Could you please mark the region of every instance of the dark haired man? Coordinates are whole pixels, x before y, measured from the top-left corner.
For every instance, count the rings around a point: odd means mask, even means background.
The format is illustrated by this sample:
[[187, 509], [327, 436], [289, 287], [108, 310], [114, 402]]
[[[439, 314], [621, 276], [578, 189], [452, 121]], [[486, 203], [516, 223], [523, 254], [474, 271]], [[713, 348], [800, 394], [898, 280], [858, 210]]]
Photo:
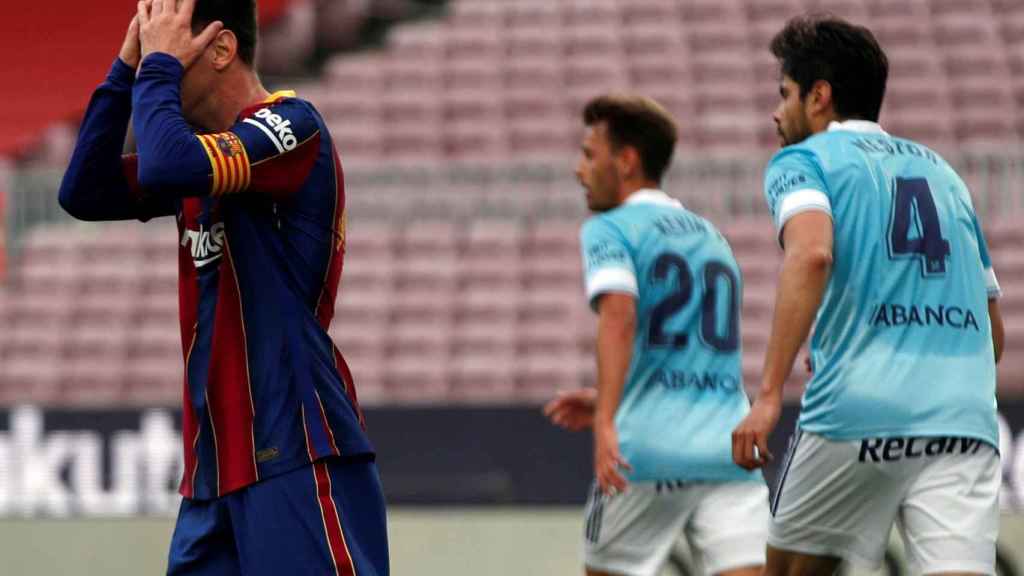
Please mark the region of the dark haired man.
[[[345, 195], [340, 164], [327, 128], [313, 107], [290, 92], [267, 93], [255, 72], [256, 16], [254, 0], [155, 0], [140, 2], [117, 62], [90, 102], [60, 194], [61, 205], [82, 220], [148, 219], [173, 215], [178, 219], [181, 331], [185, 362], [183, 429], [185, 471], [179, 488], [184, 498], [171, 544], [168, 574], [291, 574], [386, 575], [388, 564], [384, 503], [350, 372], [326, 332], [332, 318], [344, 252]], [[120, 157], [129, 118], [133, 120], [139, 155]]]
[[760, 575], [767, 522], [767, 490], [761, 475], [742, 470], [731, 461], [728, 433], [750, 409], [742, 383], [739, 316], [742, 293], [740, 273], [728, 243], [711, 223], [688, 210], [660, 190], [660, 181], [671, 161], [677, 137], [676, 123], [662, 107], [648, 98], [610, 94], [590, 101], [582, 114], [586, 129], [576, 175], [587, 192], [587, 206], [595, 213], [581, 229], [587, 299], [599, 315], [597, 343], [598, 389], [563, 393], [545, 408], [553, 423], [573, 430], [592, 426], [595, 440], [595, 485], [586, 509], [585, 560], [588, 575], [654, 576], [682, 532], [710, 574], [734, 576]]
[[800, 347], [815, 324], [810, 346], [813, 375], [804, 395], [799, 424], [774, 495], [766, 574], [792, 576], [833, 574], [841, 559], [874, 567], [881, 563], [894, 520], [902, 532], [912, 572], [927, 574], [993, 574], [998, 521], [998, 490], [1001, 483], [995, 401], [995, 364], [1002, 352], [1003, 330], [997, 302], [999, 289], [967, 186], [941, 157], [924, 145], [887, 134], [877, 123], [887, 81], [888, 60], [870, 31], [833, 17], [794, 18], [773, 40], [770, 48], [782, 66], [781, 101], [774, 116], [784, 148], [772, 158], [765, 176], [765, 194], [785, 253], [760, 393], [749, 415], [733, 433], [733, 459], [744, 468], [755, 469], [770, 457], [766, 443], [779, 418], [783, 385]]

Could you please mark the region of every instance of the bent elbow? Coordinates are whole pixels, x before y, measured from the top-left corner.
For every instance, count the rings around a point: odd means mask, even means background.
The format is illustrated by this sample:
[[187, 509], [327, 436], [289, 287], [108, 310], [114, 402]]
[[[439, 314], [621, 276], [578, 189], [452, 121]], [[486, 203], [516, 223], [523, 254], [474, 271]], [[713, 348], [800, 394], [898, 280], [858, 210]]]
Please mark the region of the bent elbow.
[[832, 268], [833, 262], [833, 254], [831, 250], [822, 248], [809, 251], [806, 257], [806, 263], [808, 267], [818, 270], [826, 271]]
[[76, 186], [70, 183], [66, 178], [62, 183], [59, 191], [58, 202], [62, 209], [72, 217], [79, 220], [88, 221], [92, 220], [88, 212], [85, 204], [80, 199], [81, 195]]
[[146, 190], [157, 191], [165, 188], [169, 185], [167, 184], [168, 177], [172, 172], [163, 167], [154, 166], [140, 159], [137, 174], [139, 187]]
[[812, 247], [794, 252], [788, 259], [794, 264], [801, 269], [811, 273], [827, 274], [831, 270], [833, 263], [833, 254], [831, 250], [823, 247]]

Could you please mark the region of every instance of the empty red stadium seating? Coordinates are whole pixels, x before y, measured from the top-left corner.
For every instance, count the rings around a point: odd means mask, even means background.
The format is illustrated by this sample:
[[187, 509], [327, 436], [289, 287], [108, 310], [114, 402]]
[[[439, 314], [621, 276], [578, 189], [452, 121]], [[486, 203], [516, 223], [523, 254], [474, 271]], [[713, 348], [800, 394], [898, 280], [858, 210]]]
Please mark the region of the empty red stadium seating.
[[[734, 216], [723, 227], [744, 272], [743, 335], [745, 385], [756, 386], [768, 337], [780, 257], [774, 230], [762, 213], [760, 171], [730, 167], [730, 159], [764, 156], [779, 145], [770, 113], [778, 102], [778, 66], [766, 47], [787, 18], [809, 8], [830, 10], [872, 27], [891, 60], [891, 76], [881, 123], [893, 134], [914, 138], [940, 150], [1006, 145], [1024, 139], [1024, 3], [1017, 0], [631, 0], [452, 0], [445, 17], [393, 27], [381, 47], [329, 57], [320, 78], [296, 87], [323, 112], [348, 173], [390, 174], [412, 166], [431, 176], [401, 188], [365, 180], [350, 186], [350, 213], [383, 215], [384, 219], [354, 217], [348, 231], [345, 269], [331, 335], [350, 362], [364, 403], [537, 402], [559, 390], [593, 382], [595, 321], [582, 293], [578, 232], [584, 202], [570, 172], [581, 132], [579, 110], [588, 99], [607, 90], [634, 90], [657, 98], [680, 120], [680, 157], [700, 160], [677, 192], [691, 210]], [[9, 283], [0, 288], [0, 405], [27, 400], [51, 404], [84, 405], [110, 402], [175, 405], [181, 401], [182, 358], [177, 306], [175, 228], [171, 224], [35, 229], [25, 236]], [[1020, 210], [1019, 190], [976, 199], [989, 212], [1002, 216], [985, 223], [1004, 294], [1010, 343], [1024, 339], [1024, 228], [1004, 205]], [[355, 2], [317, 2], [315, 22], [300, 10], [284, 24], [335, 32], [339, 48], [369, 15]], [[560, 177], [538, 180], [472, 178], [472, 168], [507, 170], [517, 162], [559, 171]], [[1000, 368], [1000, 390], [1024, 394], [1024, 355], [1007, 353]], [[273, 38], [268, 46], [287, 63], [303, 58], [311, 48], [300, 33]], [[973, 189], [992, 189], [992, 166], [980, 168], [968, 157], [963, 176]], [[59, 163], [69, 152], [74, 133], [65, 127], [52, 130], [49, 157]], [[436, 179], [437, 167], [466, 166], [467, 181]], [[796, 397], [805, 378], [799, 366], [788, 383], [786, 395]], [[531, 218], [487, 218], [484, 207], [504, 215], [529, 211]], [[407, 201], [424, 210], [406, 208], [396, 217], [395, 204]], [[546, 209], [574, 205], [575, 213]]]
[[[330, 334], [351, 364], [364, 403], [480, 403], [539, 402], [561, 389], [593, 383], [595, 320], [582, 293], [577, 220], [520, 221], [477, 218], [467, 221], [355, 221], [349, 230], [344, 277]], [[20, 259], [14, 275], [21, 279], [0, 294], [0, 405], [26, 401], [82, 406], [115, 403], [135, 405], [175, 405], [181, 400], [182, 354], [176, 307], [176, 260], [166, 257], [147, 263], [148, 285], [135, 282], [88, 283], [86, 267], [39, 267]], [[736, 218], [722, 227], [737, 256], [744, 278], [743, 320], [744, 374], [747, 387], [756, 387], [768, 338], [780, 256], [774, 231], [766, 217]], [[122, 257], [130, 261], [154, 250], [153, 245], [173, 246], [173, 229], [158, 227], [149, 233], [136, 225], [116, 225], [97, 235], [93, 229], [39, 229], [29, 237], [24, 251], [72, 264], [95, 248], [130, 239]], [[986, 225], [993, 258], [1005, 294], [1002, 304], [1010, 343], [1023, 339], [1024, 295], [1024, 229], [1013, 219], [997, 219]], [[1024, 393], [1024, 363], [1018, 354], [1006, 354], [1000, 368], [1000, 391]], [[806, 377], [799, 364], [786, 387], [787, 396], [797, 396]]]

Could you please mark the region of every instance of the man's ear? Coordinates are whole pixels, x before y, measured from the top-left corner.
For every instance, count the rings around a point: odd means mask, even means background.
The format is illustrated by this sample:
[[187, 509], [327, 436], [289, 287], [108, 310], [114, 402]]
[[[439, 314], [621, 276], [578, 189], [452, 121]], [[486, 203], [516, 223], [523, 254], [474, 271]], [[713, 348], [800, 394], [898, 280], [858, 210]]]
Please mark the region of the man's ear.
[[623, 178], [634, 178], [642, 174], [642, 169], [641, 161], [639, 152], [634, 146], [628, 145], [623, 145], [616, 155], [616, 159], [619, 164], [618, 168]]
[[834, 103], [832, 95], [832, 86], [828, 81], [822, 80], [818, 80], [813, 84], [807, 97], [807, 101], [809, 108], [809, 112], [813, 115], [823, 115], [834, 111]]
[[224, 29], [219, 32], [207, 50], [213, 50], [212, 59], [212, 63], [215, 70], [221, 71], [227, 68], [235, 59], [237, 55], [238, 45], [237, 36], [230, 30]]

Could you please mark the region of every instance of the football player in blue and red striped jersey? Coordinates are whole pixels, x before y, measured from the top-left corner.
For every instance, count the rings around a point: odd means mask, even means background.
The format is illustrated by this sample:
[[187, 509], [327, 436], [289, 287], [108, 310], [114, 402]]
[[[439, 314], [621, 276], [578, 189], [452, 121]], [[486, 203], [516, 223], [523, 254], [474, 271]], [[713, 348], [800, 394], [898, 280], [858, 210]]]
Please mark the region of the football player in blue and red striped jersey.
[[[152, 0], [141, 2], [119, 57], [91, 100], [60, 193], [61, 205], [81, 220], [121, 220], [176, 216], [178, 225], [181, 333], [185, 365], [183, 430], [185, 471], [180, 487], [183, 500], [171, 546], [168, 574], [328, 574], [369, 576], [388, 574], [386, 523], [381, 486], [350, 371], [328, 335], [345, 252], [345, 195], [341, 165], [328, 130], [312, 105], [290, 92], [267, 93], [255, 72], [256, 21], [254, 0]], [[121, 156], [129, 119], [134, 123], [138, 155]]]

